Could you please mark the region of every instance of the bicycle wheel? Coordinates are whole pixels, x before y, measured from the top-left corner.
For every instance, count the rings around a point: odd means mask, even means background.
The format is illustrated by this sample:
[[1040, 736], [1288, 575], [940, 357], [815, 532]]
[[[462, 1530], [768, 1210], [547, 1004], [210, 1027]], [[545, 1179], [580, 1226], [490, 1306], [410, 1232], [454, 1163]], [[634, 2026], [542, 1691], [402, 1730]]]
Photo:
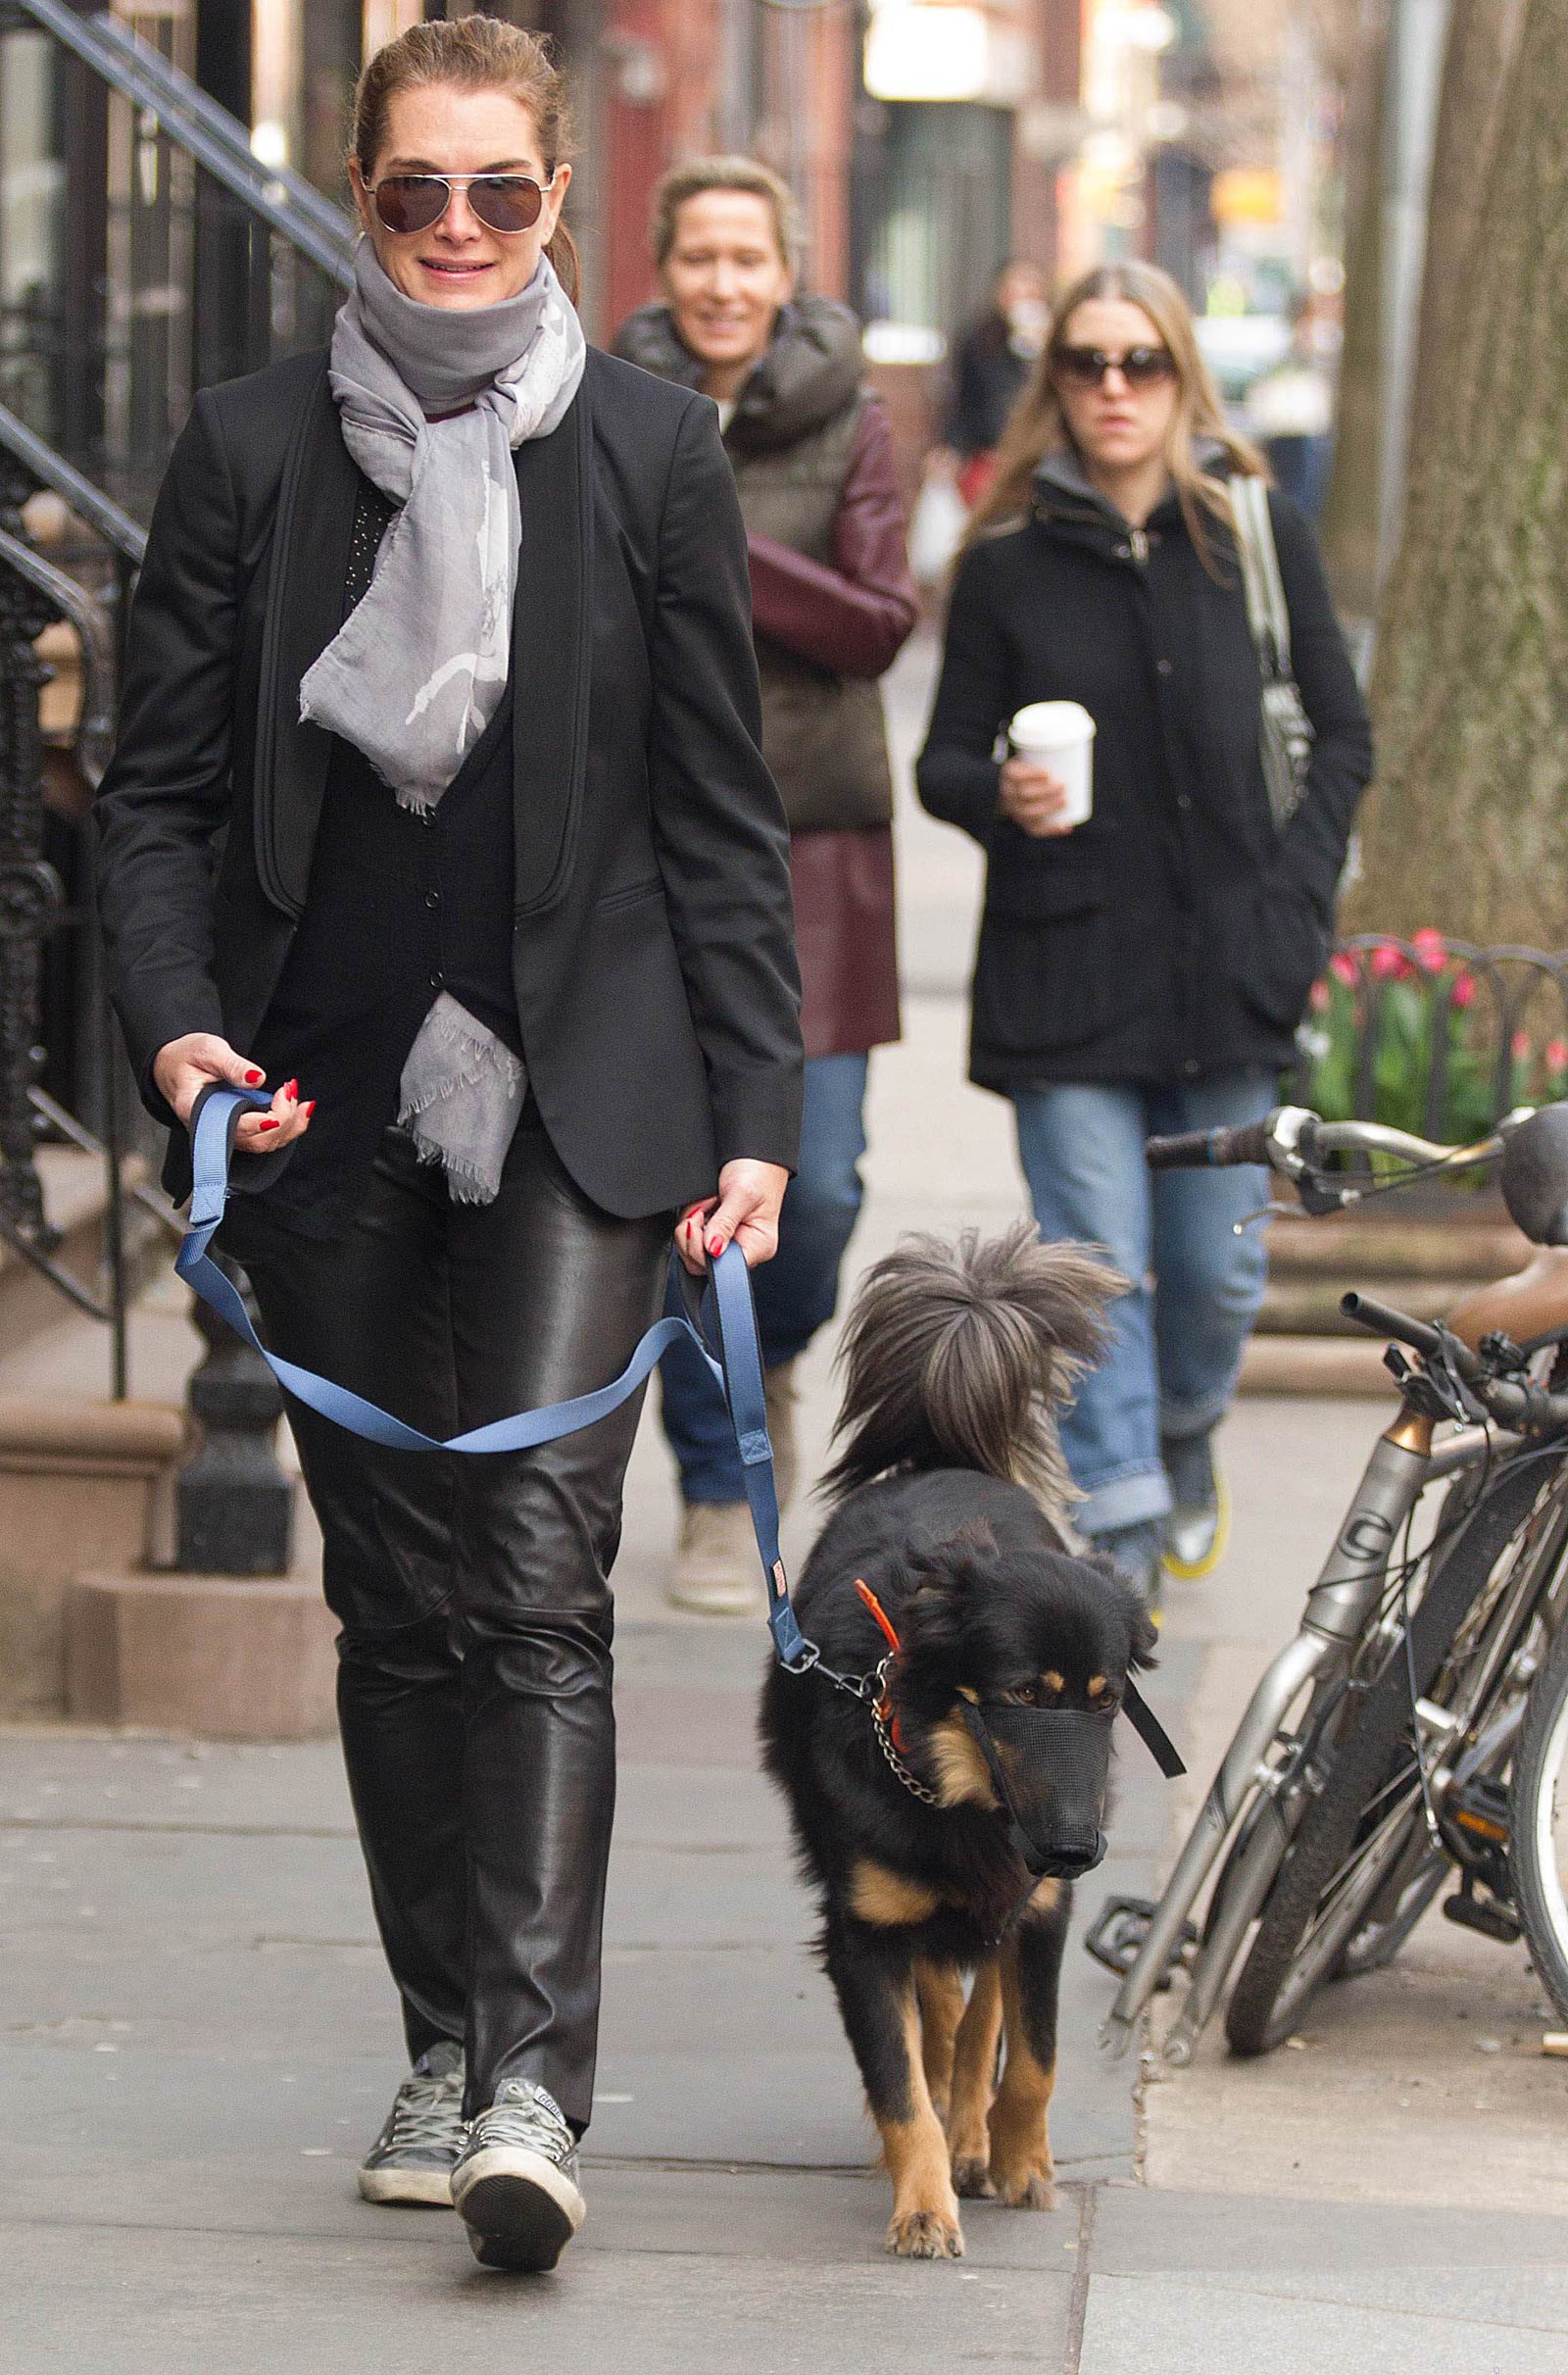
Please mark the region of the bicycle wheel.
[[1522, 1921], [1532, 1961], [1559, 2015], [1568, 2020], [1568, 1626], [1563, 1626], [1532, 1686], [1520, 1745], [1514, 1763], [1509, 1806], [1509, 1857], [1517, 1911]]
[[[1410, 1662], [1414, 1661], [1417, 1695], [1430, 1695], [1456, 1630], [1536, 1504], [1547, 1474], [1539, 1459], [1527, 1455], [1505, 1471], [1476, 1505], [1434, 1570], [1409, 1626], [1409, 1656], [1401, 1633], [1368, 1692], [1358, 1718], [1295, 1833], [1227, 2008], [1225, 2034], [1234, 2053], [1250, 2056], [1273, 2051], [1298, 2027], [1302, 2014], [1416, 1844], [1415, 1829], [1425, 1818], [1412, 1728]], [[1421, 1909], [1401, 1888], [1391, 1918], [1408, 1931]], [[1410, 1885], [1418, 1891], [1425, 1877], [1417, 1870]]]

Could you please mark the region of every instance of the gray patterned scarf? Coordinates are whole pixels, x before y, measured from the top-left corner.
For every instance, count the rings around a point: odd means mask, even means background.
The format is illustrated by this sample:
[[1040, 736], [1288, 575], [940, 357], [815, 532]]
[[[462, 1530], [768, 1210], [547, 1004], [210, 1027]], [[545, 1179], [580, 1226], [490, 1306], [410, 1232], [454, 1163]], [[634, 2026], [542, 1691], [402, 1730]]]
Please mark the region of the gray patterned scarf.
[[[416, 303], [395, 288], [366, 238], [356, 253], [356, 287], [336, 318], [328, 371], [347, 449], [368, 477], [402, 508], [382, 540], [369, 589], [301, 682], [301, 717], [353, 743], [410, 810], [434, 808], [498, 707], [507, 679], [521, 522], [513, 448], [557, 428], [576, 395], [587, 358], [581, 326], [546, 257], [518, 297], [466, 312]], [[398, 1114], [423, 1160], [441, 1163], [458, 1201], [492, 1201], [527, 1088], [524, 1067], [483, 1024], [444, 991], [431, 1007], [403, 1069]]]

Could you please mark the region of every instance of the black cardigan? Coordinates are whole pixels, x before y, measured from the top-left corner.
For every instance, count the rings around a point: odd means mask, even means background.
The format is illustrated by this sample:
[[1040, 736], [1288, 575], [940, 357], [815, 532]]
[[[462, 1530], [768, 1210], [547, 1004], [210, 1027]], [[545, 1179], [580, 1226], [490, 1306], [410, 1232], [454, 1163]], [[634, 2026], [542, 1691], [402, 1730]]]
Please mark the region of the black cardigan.
[[[613, 1214], [648, 1215], [712, 1190], [720, 1163], [738, 1155], [794, 1163], [803, 1076], [785, 817], [761, 757], [744, 531], [712, 404], [591, 350], [579, 394], [557, 431], [516, 450], [522, 532], [513, 641], [513, 984], [531, 1087], [556, 1150], [584, 1192]], [[339, 625], [360, 476], [344, 447], [320, 351], [199, 395], [161, 492], [132, 617], [119, 747], [99, 794], [99, 893], [115, 1000], [149, 1106], [169, 1120], [149, 1074], [158, 1048], [191, 1030], [220, 1030], [243, 1054], [262, 1027], [309, 898], [333, 737], [299, 719], [299, 680]], [[188, 1150], [174, 1131], [165, 1180], [176, 1196], [188, 1186]], [[234, 1184], [264, 1191], [278, 1158], [236, 1163]]]
[[[1357, 802], [1371, 770], [1370, 730], [1307, 522], [1290, 499], [1272, 492], [1269, 503], [1292, 624], [1294, 668], [1317, 737], [1305, 799], [1282, 837], [1272, 825], [1258, 752], [1259, 681], [1233, 542], [1205, 514], [1211, 568], [1196, 552], [1174, 495], [1155, 509], [1141, 539], [1067, 461], [1045, 466], [1028, 519], [982, 539], [962, 561], [953, 592], [942, 676], [916, 781], [926, 809], [974, 835], [990, 858], [973, 990], [971, 1077], [998, 1090], [1052, 1081], [1160, 1083], [1238, 1064], [1285, 1065], [1331, 930], [1335, 892]], [[1096, 718], [1093, 817], [1065, 837], [1032, 838], [998, 814], [998, 737], [1018, 707], [1057, 697], [1080, 701]]]

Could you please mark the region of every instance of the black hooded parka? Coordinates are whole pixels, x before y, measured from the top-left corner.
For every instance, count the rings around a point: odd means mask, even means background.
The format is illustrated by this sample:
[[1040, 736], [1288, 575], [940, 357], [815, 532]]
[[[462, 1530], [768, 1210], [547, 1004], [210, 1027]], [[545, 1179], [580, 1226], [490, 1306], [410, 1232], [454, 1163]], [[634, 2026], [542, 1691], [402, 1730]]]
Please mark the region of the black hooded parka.
[[[1269, 505], [1291, 621], [1294, 668], [1316, 737], [1304, 798], [1283, 834], [1272, 823], [1259, 755], [1259, 671], [1230, 530], [1203, 512], [1206, 562], [1196, 549], [1173, 491], [1138, 531], [1090, 485], [1074, 455], [1053, 455], [1037, 472], [1029, 515], [981, 537], [955, 577], [939, 691], [916, 780], [924, 807], [978, 839], [990, 861], [973, 987], [971, 1077], [999, 1091], [1061, 1081], [1162, 1084], [1249, 1064], [1283, 1068], [1326, 951], [1352, 817], [1373, 765], [1369, 725], [1307, 520], [1290, 499], [1272, 490]], [[1007, 719], [1026, 703], [1078, 700], [1096, 719], [1093, 816], [1066, 836], [1032, 838], [999, 813], [999, 769]]]

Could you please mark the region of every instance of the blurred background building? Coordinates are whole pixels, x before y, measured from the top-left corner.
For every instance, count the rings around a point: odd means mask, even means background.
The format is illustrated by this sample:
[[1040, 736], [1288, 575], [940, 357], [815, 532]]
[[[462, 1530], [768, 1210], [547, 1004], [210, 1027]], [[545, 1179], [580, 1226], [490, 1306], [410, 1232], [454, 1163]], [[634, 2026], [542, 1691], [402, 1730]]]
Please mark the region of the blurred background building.
[[[1104, 256], [1147, 255], [1173, 271], [1206, 320], [1211, 351], [1233, 398], [1288, 348], [1292, 312], [1309, 292], [1330, 306], [1338, 284], [1337, 149], [1344, 103], [1331, 41], [1333, 6], [1287, 0], [493, 0], [494, 11], [551, 33], [576, 87], [580, 152], [568, 214], [584, 257], [587, 326], [600, 339], [651, 290], [645, 216], [650, 184], [667, 162], [705, 149], [751, 149], [778, 167], [801, 192], [809, 227], [811, 284], [852, 302], [870, 324], [868, 351], [878, 368], [932, 367], [978, 305], [998, 264], [1016, 254], [1060, 276]], [[331, 285], [297, 255], [259, 252], [249, 207], [218, 188], [149, 112], [61, 39], [61, 20], [130, 30], [244, 127], [254, 162], [342, 203], [349, 98], [363, 57], [422, 13], [419, 0], [120, 0], [106, 18], [63, 0], [9, 0], [0, 9], [0, 393], [57, 446], [141, 503], [193, 387], [319, 334], [333, 300]]]

